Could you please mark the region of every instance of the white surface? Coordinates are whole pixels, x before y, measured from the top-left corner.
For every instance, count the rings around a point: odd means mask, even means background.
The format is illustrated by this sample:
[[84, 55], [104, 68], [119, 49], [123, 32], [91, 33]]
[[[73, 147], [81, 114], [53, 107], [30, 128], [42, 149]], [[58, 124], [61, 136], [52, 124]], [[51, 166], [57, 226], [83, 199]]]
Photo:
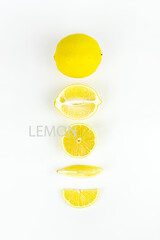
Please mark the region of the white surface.
[[[148, 1], [138, 0], [133, 1], [123, 0], [102, 1], [86, 0], [77, 1], [31, 0], [10, 0], [6, 1], [0, 0], [0, 101], [1, 115], [0, 134], [1, 138], [0, 167], [0, 239], [5, 240], [36, 240], [90, 239], [113, 240], [160, 240], [160, 152], [159, 148], [160, 138], [160, 73], [159, 69], [160, 59], [160, 23], [159, 0]], [[61, 115], [53, 106], [54, 99], [63, 87], [76, 82], [86, 84], [96, 89], [103, 102], [96, 114], [84, 122], [90, 125], [97, 133], [98, 141], [95, 151], [88, 157], [82, 160], [73, 159], [66, 155], [62, 150], [59, 137], [29, 137], [28, 132], [29, 125], [33, 126], [40, 125], [57, 126], [61, 124], [66, 125], [73, 123]], [[67, 35], [78, 32], [85, 33], [95, 38], [100, 44], [103, 54], [103, 59], [96, 73], [84, 79], [71, 79], [62, 75], [57, 69], [53, 57], [58, 41]], [[61, 188], [84, 188], [101, 187], [101, 197], [91, 208], [80, 210], [73, 209], [66, 205], [61, 196]], [[56, 170], [67, 165], [80, 163], [104, 166], [104, 172], [95, 178], [86, 180], [71, 179], [57, 174]]]

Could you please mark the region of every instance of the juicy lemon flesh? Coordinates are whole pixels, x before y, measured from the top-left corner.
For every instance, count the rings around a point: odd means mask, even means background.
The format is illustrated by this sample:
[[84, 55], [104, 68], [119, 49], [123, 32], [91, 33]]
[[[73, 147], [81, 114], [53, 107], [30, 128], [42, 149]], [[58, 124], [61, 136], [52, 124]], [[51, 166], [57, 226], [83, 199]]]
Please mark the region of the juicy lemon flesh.
[[95, 166], [85, 165], [73, 165], [71, 166], [70, 166], [57, 170], [58, 173], [68, 176], [76, 178], [85, 178], [97, 176], [99, 174], [103, 171], [103, 168]]
[[67, 87], [61, 91], [61, 92], [55, 100], [55, 106], [62, 114], [71, 119], [77, 120], [81, 120], [87, 118], [88, 118], [94, 114], [101, 103], [102, 102], [99, 97], [95, 90], [85, 85], [79, 84], [75, 84]]
[[62, 145], [66, 153], [70, 155], [72, 157], [77, 157], [82, 158], [88, 156], [93, 150], [96, 144], [96, 136], [92, 129], [88, 126], [83, 124], [75, 124], [70, 126], [71, 129], [68, 129], [66, 132], [65, 136], [62, 137]]
[[92, 205], [97, 199], [99, 195], [100, 190], [98, 189], [88, 189], [84, 190], [80, 189], [81, 190], [73, 189], [63, 189], [62, 192], [63, 197], [66, 202], [67, 203], [71, 206], [77, 208], [84, 208]]
[[57, 46], [56, 51], [54, 58], [56, 62], [57, 67], [61, 73], [62, 73], [67, 76], [75, 78], [81, 78], [86, 77], [90, 75], [95, 72], [99, 65], [101, 61], [101, 57], [102, 55], [101, 50], [96, 40], [89, 36], [84, 34], [73, 34], [64, 38], [59, 42]]

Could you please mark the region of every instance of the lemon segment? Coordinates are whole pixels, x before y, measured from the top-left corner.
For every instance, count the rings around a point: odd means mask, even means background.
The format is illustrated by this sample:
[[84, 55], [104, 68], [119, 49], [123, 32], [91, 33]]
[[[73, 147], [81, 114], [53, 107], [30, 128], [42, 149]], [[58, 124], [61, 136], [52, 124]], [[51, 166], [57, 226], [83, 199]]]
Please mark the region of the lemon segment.
[[54, 104], [57, 109], [65, 116], [71, 119], [76, 120], [80, 120], [85, 119], [90, 117], [97, 111], [98, 107], [102, 102], [95, 90], [90, 87], [87, 86], [82, 84], [73, 84], [63, 89], [60, 94], [59, 94], [55, 100]]
[[68, 176], [76, 178], [87, 178], [96, 176], [102, 172], [103, 170], [103, 168], [95, 166], [83, 165], [73, 165], [71, 166], [70, 166], [57, 170], [58, 173]]
[[63, 199], [64, 199], [66, 203], [72, 207], [82, 209], [80, 208], [84, 208], [90, 206], [94, 203], [95, 203], [99, 195], [100, 191], [99, 189], [83, 189], [85, 190], [79, 189], [81, 190], [75, 189], [63, 189], [62, 192]]
[[96, 40], [89, 36], [84, 34], [73, 34], [64, 38], [58, 43], [54, 57], [58, 70], [65, 75], [70, 77], [77, 78], [81, 78], [86, 77], [90, 75], [95, 72], [98, 67], [99, 63], [100, 65], [102, 55], [101, 50]]
[[85, 124], [73, 124], [67, 129], [66, 133], [62, 138], [62, 146], [64, 150], [69, 156], [73, 157], [82, 158], [87, 156], [92, 152], [95, 147], [96, 143], [96, 135], [94, 131], [88, 126]]

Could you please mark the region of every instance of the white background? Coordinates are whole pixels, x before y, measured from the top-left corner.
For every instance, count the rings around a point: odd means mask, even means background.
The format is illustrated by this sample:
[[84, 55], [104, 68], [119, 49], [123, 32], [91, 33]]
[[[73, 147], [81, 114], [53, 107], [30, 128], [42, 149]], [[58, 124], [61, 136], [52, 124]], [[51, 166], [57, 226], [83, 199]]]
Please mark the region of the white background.
[[[58, 0], [26, 0], [0, 0], [0, 7], [0, 137], [0, 239], [5, 240], [54, 240], [79, 240], [83, 239], [120, 240], [160, 240], [160, 235], [160, 133], [160, 9], [159, 0], [137, 0], [133, 1], [123, 0], [79, 0]], [[88, 124], [96, 131], [98, 140], [96, 149], [90, 156], [82, 160], [73, 159], [66, 155], [61, 148], [60, 137], [29, 137], [29, 124], [35, 132], [36, 125], [59, 126], [74, 123], [63, 116], [54, 108], [53, 103], [55, 98], [63, 87], [73, 83], [83, 83], [95, 88], [103, 102], [94, 116], [84, 122]], [[96, 73], [84, 79], [72, 79], [62, 75], [57, 69], [53, 58], [58, 40], [72, 33], [84, 33], [93, 37], [98, 41], [103, 53], [103, 59]], [[101, 188], [101, 194], [97, 202], [90, 207], [82, 210], [73, 209], [64, 202], [61, 195], [61, 188]], [[72, 164], [89, 164], [104, 167], [104, 173], [92, 179], [75, 179], [56, 174], [56, 169]]]

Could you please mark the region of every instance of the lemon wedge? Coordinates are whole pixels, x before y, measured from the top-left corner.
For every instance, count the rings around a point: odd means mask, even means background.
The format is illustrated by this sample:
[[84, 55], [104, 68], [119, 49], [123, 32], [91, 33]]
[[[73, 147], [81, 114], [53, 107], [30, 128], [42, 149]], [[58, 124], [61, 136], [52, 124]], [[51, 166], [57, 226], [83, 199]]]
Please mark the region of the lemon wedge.
[[76, 120], [80, 120], [85, 119], [90, 117], [97, 111], [98, 107], [102, 102], [95, 90], [90, 87], [87, 86], [82, 84], [75, 84], [67, 86], [63, 89], [57, 97], [54, 102], [55, 107], [65, 116], [71, 119]]
[[66, 203], [72, 207], [82, 209], [80, 208], [84, 208], [90, 206], [94, 203], [95, 203], [99, 195], [100, 191], [99, 189], [83, 189], [85, 190], [79, 189], [81, 190], [75, 189], [63, 189], [62, 192], [63, 199], [64, 199]]
[[69, 156], [73, 157], [82, 158], [87, 156], [92, 152], [95, 147], [96, 143], [96, 135], [94, 131], [88, 126], [85, 124], [73, 124], [67, 129], [66, 133], [62, 138], [62, 146], [64, 150]]
[[58, 173], [68, 176], [76, 178], [85, 178], [97, 176], [99, 174], [103, 171], [103, 168], [95, 166], [83, 165], [73, 165], [71, 166], [70, 166], [57, 170]]

